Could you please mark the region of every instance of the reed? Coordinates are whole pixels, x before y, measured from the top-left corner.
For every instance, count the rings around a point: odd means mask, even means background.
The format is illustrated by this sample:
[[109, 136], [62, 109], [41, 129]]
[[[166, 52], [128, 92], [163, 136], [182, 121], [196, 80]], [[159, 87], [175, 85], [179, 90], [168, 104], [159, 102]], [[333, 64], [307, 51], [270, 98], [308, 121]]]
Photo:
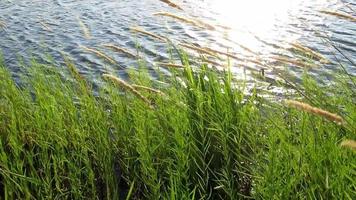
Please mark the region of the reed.
[[152, 110], [153, 108], [153, 107], [150, 101], [139, 92], [132, 86], [124, 81], [115, 76], [108, 74], [103, 74], [103, 78], [107, 80], [110, 80], [116, 84], [123, 87], [127, 90], [134, 94], [137, 97], [147, 104]]
[[117, 52], [123, 53], [129, 56], [130, 57], [135, 58], [139, 57], [138, 56], [126, 49], [121, 47], [116, 46], [113, 44], [103, 44], [102, 46], [113, 50]]
[[296, 109], [300, 110], [316, 115], [320, 116], [331, 121], [335, 122], [340, 125], [344, 124], [345, 123], [344, 119], [340, 116], [336, 114], [328, 112], [328, 111], [315, 107], [305, 103], [293, 100], [286, 100], [285, 103], [288, 107], [296, 108]]
[[166, 95], [161, 91], [157, 89], [151, 88], [146, 86], [133, 84], [131, 86], [137, 90], [139, 89], [146, 90], [146, 91], [158, 94], [162, 96]]
[[352, 21], [352, 22], [356, 22], [356, 18], [351, 15], [350, 15], [343, 13], [332, 11], [322, 10], [318, 12], [325, 14], [326, 14], [340, 18]]
[[265, 67], [272, 67], [270, 66], [269, 66], [264, 63], [263, 62], [260, 58], [254, 58], [250, 59], [246, 58], [247, 59], [243, 59], [246, 61], [254, 64], [258, 66]]
[[279, 57], [274, 56], [274, 57], [271, 58], [279, 62], [281, 62], [287, 64], [292, 64], [298, 67], [306, 68], [304, 67], [310, 68], [317, 67], [318, 65], [314, 63], [313, 64], [304, 62], [302, 61], [296, 60], [292, 60], [286, 57], [277, 56]]
[[234, 42], [234, 43], [244, 50], [250, 53], [256, 55], [260, 55], [251, 49], [243, 45], [236, 42]]
[[229, 67], [228, 66], [221, 64], [215, 61], [204, 58], [203, 57], [202, 62], [205, 64], [211, 64], [213, 66], [225, 68]]
[[179, 64], [169, 63], [167, 63], [157, 62], [156, 65], [169, 67], [176, 68], [184, 68], [184, 66]]
[[230, 53], [217, 50], [206, 47], [202, 48], [210, 52], [212, 52], [218, 54], [224, 55], [230, 58], [232, 58], [239, 61], [243, 59], [241, 58], [240, 58], [234, 54]]
[[167, 41], [167, 39], [163, 37], [153, 33], [147, 31], [139, 27], [131, 27], [130, 30], [134, 32], [141, 33], [141, 34], [149, 36], [160, 41], [165, 42]]
[[218, 57], [215, 53], [205, 48], [202, 48], [198, 47], [188, 44], [184, 43], [180, 43], [179, 45], [186, 48], [197, 51], [197, 52], [213, 56], [214, 57]]
[[53, 32], [53, 30], [43, 21], [39, 21], [39, 23], [46, 31]]
[[316, 52], [313, 50], [300, 44], [301, 43], [291, 43], [292, 49], [294, 49], [305, 53], [315, 59], [316, 59], [322, 63], [326, 64], [330, 63], [330, 61], [324, 57], [324, 56], [317, 52]]
[[[344, 110], [346, 125], [340, 126], [328, 120], [313, 120], [306, 114], [291, 109], [273, 100], [257, 87], [251, 93], [244, 81], [236, 81], [229, 69], [219, 71], [201, 64], [201, 57], [188, 60], [197, 65], [193, 68], [187, 65], [183, 70], [175, 70], [172, 76], [159, 75], [152, 78], [147, 66], [141, 66], [130, 74], [130, 82], [105, 73], [102, 78], [109, 84], [98, 83], [96, 89], [83, 87], [87, 83], [73, 64], [63, 68], [54, 65], [32, 62], [30, 66], [26, 66], [26, 74], [19, 79], [24, 84], [19, 87], [12, 74], [0, 58], [0, 199], [98, 199], [183, 199], [301, 199], [317, 197], [321, 199], [352, 199], [355, 193], [354, 169], [355, 165], [354, 152], [340, 150], [341, 146], [354, 149], [354, 141], [339, 142], [347, 138], [354, 140], [355, 103], [351, 100], [353, 93], [352, 89], [341, 81], [346, 78], [338, 74], [335, 85], [331, 88], [318, 85], [306, 80], [300, 85], [304, 97], [321, 101], [325, 110], [335, 109], [335, 103]], [[300, 102], [290, 106], [324, 116], [325, 112]], [[341, 119], [329, 114], [326, 116], [333, 121]], [[68, 69], [74, 78], [67, 82]], [[293, 96], [302, 97], [297, 91]], [[71, 62], [64, 56], [66, 64]], [[328, 167], [320, 167], [325, 162]], [[328, 180], [332, 180], [334, 184], [328, 184]]]
[[83, 34], [86, 39], [91, 39], [91, 35], [89, 29], [86, 24], [82, 21], [80, 17], [78, 15], [77, 20], [82, 30]]
[[5, 29], [6, 29], [7, 25], [4, 21], [0, 20], [0, 28]]
[[352, 140], [345, 140], [339, 145], [346, 148], [349, 148], [355, 151], [356, 151], [356, 141]]
[[180, 6], [175, 3], [171, 2], [173, 1], [167, 0], [158, 0], [160, 1], [164, 3], [165, 3], [171, 7], [178, 9], [183, 11], [183, 10]]
[[215, 27], [211, 25], [200, 20], [194, 20], [187, 18], [176, 15], [171, 13], [165, 12], [158, 12], [153, 14], [153, 15], [158, 16], [164, 16], [172, 18], [178, 20], [187, 24], [189, 24], [203, 29], [214, 30], [215, 30]]
[[90, 48], [83, 46], [80, 47], [86, 51], [96, 54], [97, 56], [102, 58], [106, 60], [112, 64], [116, 64], [115, 60], [114, 60], [100, 51], [96, 49]]

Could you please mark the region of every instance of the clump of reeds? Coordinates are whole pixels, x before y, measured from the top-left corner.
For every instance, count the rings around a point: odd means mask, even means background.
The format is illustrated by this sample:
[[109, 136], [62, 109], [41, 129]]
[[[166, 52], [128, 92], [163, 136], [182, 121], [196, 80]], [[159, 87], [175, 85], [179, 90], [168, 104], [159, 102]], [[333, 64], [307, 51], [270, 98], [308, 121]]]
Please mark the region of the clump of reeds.
[[349, 148], [356, 151], [356, 141], [352, 140], [345, 140], [339, 145], [343, 147]]
[[298, 43], [291, 43], [292, 49], [293, 49], [303, 52], [308, 55], [315, 59], [316, 59], [322, 63], [323, 63], [327, 64], [331, 62], [324, 57], [324, 56], [317, 52], [313, 50]]
[[114, 60], [108, 56], [96, 49], [89, 48], [84, 46], [81, 46], [81, 48], [87, 51], [95, 54], [99, 57], [103, 58], [108, 61], [112, 64], [115, 64], [116, 63], [115, 60]]
[[133, 53], [128, 50], [121, 47], [116, 46], [112, 44], [104, 44], [101, 46], [108, 48], [109, 48], [117, 52], [120, 52], [125, 54], [131, 57], [135, 58], [139, 57], [137, 56]]
[[162, 36], [160, 36], [156, 34], [149, 32], [139, 27], [131, 27], [131, 29], [130, 27], [131, 31], [143, 34], [144, 35], [146, 35], [156, 39], [160, 41], [167, 41], [167, 39]]
[[332, 11], [323, 10], [319, 11], [319, 12], [330, 15], [340, 18], [352, 21], [352, 22], [356, 22], [356, 18], [351, 15], [350, 15], [343, 13]]
[[85, 23], [79, 18], [81, 17], [77, 17], [77, 20], [83, 32], [83, 34], [86, 39], [90, 39], [91, 37], [91, 35], [89, 29]]
[[180, 6], [175, 3], [172, 2], [168, 0], [158, 0], [162, 2], [163, 2], [172, 7], [180, 10], [183, 10]]
[[286, 58], [288, 57], [282, 57], [280, 56], [276, 57], [277, 56], [271, 58], [279, 62], [281, 62], [287, 64], [292, 64], [298, 67], [303, 67], [303, 68], [305, 67], [310, 68], [318, 66], [314, 62], [313, 64], [297, 60], [293, 60]]
[[215, 27], [211, 25], [200, 20], [194, 20], [179, 16], [176, 15], [171, 13], [165, 12], [158, 12], [153, 14], [153, 15], [158, 16], [163, 16], [170, 17], [174, 19], [176, 19], [180, 21], [197, 27], [210, 30], [215, 30]]
[[167, 63], [157, 62], [156, 65], [169, 67], [176, 68], [184, 68], [184, 66], [179, 64], [169, 63]]
[[143, 101], [151, 108], [153, 108], [152, 104], [151, 104], [150, 100], [149, 100], [145, 97], [132, 86], [124, 81], [115, 76], [108, 74], [103, 74], [103, 78], [109, 80], [110, 80], [116, 84], [123, 87], [127, 90], [131, 92], [136, 96]]
[[331, 121], [335, 122], [340, 125], [345, 123], [344, 119], [340, 116], [338, 115], [327, 111], [316, 107], [314, 107], [306, 103], [301, 102], [293, 100], [285, 100], [285, 104], [289, 107], [295, 108], [312, 114], [320, 116]]

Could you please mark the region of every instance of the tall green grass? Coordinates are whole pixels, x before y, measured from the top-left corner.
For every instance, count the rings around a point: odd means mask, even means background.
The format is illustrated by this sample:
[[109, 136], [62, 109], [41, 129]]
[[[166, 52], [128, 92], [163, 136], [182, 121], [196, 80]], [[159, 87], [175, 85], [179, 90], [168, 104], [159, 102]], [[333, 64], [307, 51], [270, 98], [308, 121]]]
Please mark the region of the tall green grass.
[[218, 72], [203, 65], [197, 70], [189, 66], [189, 59], [184, 57], [185, 69], [171, 69], [172, 76], [168, 77], [158, 71], [158, 81], [150, 78], [144, 66], [129, 72], [129, 83], [159, 89], [164, 95], [137, 88], [140, 93], [151, 101], [151, 105], [109, 80], [104, 80], [98, 91], [94, 92], [90, 82], [80, 75], [73, 64], [68, 59], [64, 67], [56, 67], [35, 62], [23, 69], [26, 73], [16, 83], [2, 61], [0, 65], [0, 195], [2, 199], [210, 199], [356, 199], [356, 160], [354, 151], [339, 146], [343, 139], [356, 139], [356, 117], [354, 77], [339, 74], [332, 87], [325, 87], [306, 75], [302, 84], [293, 86], [297, 92], [293, 97], [312, 105], [340, 115], [347, 121], [343, 126], [310, 114], [287, 107], [277, 101], [267, 100], [255, 90], [246, 96], [244, 83], [233, 81], [230, 71]]

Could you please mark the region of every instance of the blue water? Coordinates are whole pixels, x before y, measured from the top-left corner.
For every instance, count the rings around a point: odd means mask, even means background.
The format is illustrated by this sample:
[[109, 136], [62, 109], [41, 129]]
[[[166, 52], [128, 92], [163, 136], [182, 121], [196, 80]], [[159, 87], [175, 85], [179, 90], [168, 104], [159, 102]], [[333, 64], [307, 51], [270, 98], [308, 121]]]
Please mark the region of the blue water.
[[[287, 56], [290, 52], [282, 48], [291, 37], [306, 46], [325, 55], [329, 60], [342, 62], [350, 74], [356, 75], [356, 68], [353, 64], [356, 60], [356, 23], [319, 13], [318, 10], [330, 10], [334, 9], [355, 16], [356, 4], [352, 0], [346, 1], [305, 1], [296, 9], [290, 11], [287, 16], [288, 20], [277, 19], [272, 25], [268, 33], [254, 32], [243, 26], [225, 28], [221, 27], [216, 30], [205, 30], [165, 17], [151, 15], [156, 12], [163, 11], [200, 20], [213, 25], [226, 25], [217, 20], [223, 14], [216, 11], [209, 1], [195, 0], [175, 1], [183, 7], [183, 11], [172, 8], [157, 0], [47, 0], [0, 0], [0, 21], [6, 22], [6, 28], [0, 28], [0, 48], [4, 55], [7, 66], [15, 73], [19, 70], [19, 58], [24, 58], [25, 62], [36, 57], [44, 62], [48, 61], [48, 55], [52, 56], [57, 64], [62, 64], [61, 53], [69, 55], [77, 65], [79, 71], [94, 81], [99, 80], [101, 74], [107, 72], [122, 75], [127, 68], [134, 68], [138, 65], [137, 60], [100, 46], [105, 43], [111, 43], [139, 54], [146, 61], [149, 68], [157, 61], [165, 62], [171, 57], [168, 53], [169, 45], [146, 36], [140, 36], [130, 31], [130, 27], [139, 26], [146, 30], [169, 38], [175, 43], [185, 42], [215, 49], [232, 52], [241, 57], [254, 59], [253, 55], [242, 47], [253, 43], [252, 49], [257, 46], [256, 50], [262, 59], [272, 63], [271, 57], [283, 54]], [[117, 65], [113, 65], [83, 49], [79, 46], [94, 47], [116, 60]], [[236, 62], [232, 64], [236, 71], [237, 76], [241, 75], [242, 68], [248, 65], [248, 71], [259, 71], [261, 67], [251, 63]], [[316, 75], [325, 72], [331, 72], [338, 69], [337, 65], [324, 65], [310, 72]], [[90, 39], [85, 38], [78, 17], [85, 24], [91, 35]], [[274, 78], [275, 70], [266, 68], [265, 72], [267, 76]], [[291, 72], [297, 74], [304, 70], [291, 67]], [[330, 46], [329, 39], [342, 53], [342, 54]], [[231, 29], [236, 34], [227, 34]]]

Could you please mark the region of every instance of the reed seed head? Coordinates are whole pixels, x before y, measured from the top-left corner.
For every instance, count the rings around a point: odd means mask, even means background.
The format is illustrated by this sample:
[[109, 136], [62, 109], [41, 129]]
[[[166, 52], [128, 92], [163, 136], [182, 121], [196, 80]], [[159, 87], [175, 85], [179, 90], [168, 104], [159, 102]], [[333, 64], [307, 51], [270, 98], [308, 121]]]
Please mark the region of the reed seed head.
[[103, 58], [108, 61], [112, 64], [115, 64], [116, 63], [115, 60], [114, 60], [108, 56], [98, 50], [92, 48], [84, 47], [86, 46], [81, 46], [81, 48], [87, 51], [95, 54], [99, 57]]
[[312, 114], [317, 115], [341, 125], [345, 123], [344, 119], [340, 116], [338, 115], [327, 111], [316, 107], [314, 107], [306, 103], [301, 102], [293, 100], [285, 100], [285, 104], [289, 107], [295, 108], [299, 110], [307, 112]]
[[150, 101], [139, 92], [132, 86], [124, 81], [115, 76], [108, 74], [104, 74], [103, 77], [105, 79], [110, 80], [116, 84], [120, 86], [121, 86], [127, 90], [131, 92], [136, 96], [143, 101], [152, 109], [153, 109], [153, 107]]
[[342, 147], [350, 148], [351, 149], [355, 151], [356, 151], [356, 141], [352, 140], [345, 140], [339, 145]]
[[169, 0], [159, 0], [164, 3], [165, 3], [171, 7], [178, 9], [183, 11], [183, 9], [178, 5]]

